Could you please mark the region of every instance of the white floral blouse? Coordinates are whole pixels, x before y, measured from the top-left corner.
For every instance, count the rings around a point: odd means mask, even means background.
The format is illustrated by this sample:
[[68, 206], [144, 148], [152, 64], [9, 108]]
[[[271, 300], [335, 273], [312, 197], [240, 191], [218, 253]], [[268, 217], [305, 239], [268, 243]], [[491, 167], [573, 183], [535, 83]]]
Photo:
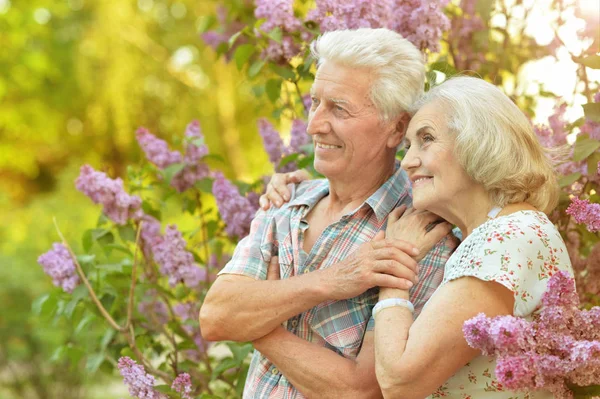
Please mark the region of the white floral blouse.
[[[521, 211], [489, 220], [475, 229], [461, 244], [450, 258], [445, 267], [444, 278], [441, 285], [463, 276], [471, 276], [487, 281], [496, 281], [514, 292], [515, 300], [513, 315], [530, 319], [532, 313], [541, 304], [541, 297], [546, 288], [549, 277], [559, 270], [566, 270], [571, 274], [573, 273], [565, 245], [558, 231], [544, 213], [536, 211]], [[449, 398], [472, 399], [478, 398], [503, 399], [528, 399], [553, 398], [549, 392], [539, 391], [526, 393], [506, 390], [495, 377], [495, 357], [479, 356], [469, 362], [428, 398]]]

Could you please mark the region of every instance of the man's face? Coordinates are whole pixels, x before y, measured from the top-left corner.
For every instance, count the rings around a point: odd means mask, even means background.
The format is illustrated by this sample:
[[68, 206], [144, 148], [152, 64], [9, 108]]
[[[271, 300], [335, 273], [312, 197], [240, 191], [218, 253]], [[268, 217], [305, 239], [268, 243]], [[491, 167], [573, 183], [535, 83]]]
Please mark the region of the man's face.
[[368, 69], [346, 67], [326, 60], [318, 69], [311, 91], [312, 105], [309, 113], [307, 133], [312, 135], [315, 148], [315, 156], [314, 165], [316, 170], [330, 179], [346, 180], [361, 177], [366, 165], [382, 165], [389, 157], [390, 151], [394, 153], [402, 138], [396, 131], [396, 121], [381, 122], [377, 110], [370, 98], [371, 74]]

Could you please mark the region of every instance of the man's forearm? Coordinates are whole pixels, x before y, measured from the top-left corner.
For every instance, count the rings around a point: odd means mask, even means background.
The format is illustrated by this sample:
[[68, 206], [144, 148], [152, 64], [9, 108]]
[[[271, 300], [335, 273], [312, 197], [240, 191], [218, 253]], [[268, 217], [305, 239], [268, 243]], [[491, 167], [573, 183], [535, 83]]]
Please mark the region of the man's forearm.
[[318, 272], [314, 272], [282, 280], [255, 280], [244, 276], [224, 275], [219, 277], [207, 295], [200, 311], [200, 323], [202, 332], [205, 339], [213, 341], [222, 340], [245, 341], [252, 341], [261, 337], [272, 331], [283, 322], [294, 316], [307, 310], [328, 299], [325, 290], [320, 287]]
[[280, 327], [254, 342], [255, 348], [271, 361], [301, 393], [310, 398], [381, 398], [381, 393], [375, 377], [374, 362], [374, 356], [372, 342], [361, 350], [360, 358], [356, 360], [347, 359], [328, 349], [305, 340]]

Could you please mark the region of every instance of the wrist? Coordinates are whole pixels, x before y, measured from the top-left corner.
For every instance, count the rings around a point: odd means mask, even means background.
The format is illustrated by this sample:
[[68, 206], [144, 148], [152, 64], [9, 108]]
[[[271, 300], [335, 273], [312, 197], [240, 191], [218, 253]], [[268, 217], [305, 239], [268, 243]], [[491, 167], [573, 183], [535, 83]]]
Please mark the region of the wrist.
[[380, 301], [385, 299], [394, 298], [398, 298], [408, 300], [409, 298], [409, 292], [408, 290], [404, 290], [393, 288], [381, 287], [380, 290], [379, 295], [379, 299]]

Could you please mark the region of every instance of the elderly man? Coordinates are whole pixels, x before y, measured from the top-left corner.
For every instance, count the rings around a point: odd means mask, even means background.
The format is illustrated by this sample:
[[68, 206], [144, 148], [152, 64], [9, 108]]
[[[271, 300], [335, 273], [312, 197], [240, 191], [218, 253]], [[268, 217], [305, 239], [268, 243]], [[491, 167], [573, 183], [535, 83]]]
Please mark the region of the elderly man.
[[[204, 337], [209, 340], [253, 341], [255, 348], [244, 392], [244, 398], [298, 398], [302, 397], [365, 398], [382, 396], [375, 377], [372, 310], [377, 300], [377, 287], [410, 288], [417, 315], [441, 280], [444, 264], [453, 248], [439, 240], [451, 230], [444, 224], [426, 232], [423, 224], [416, 233], [426, 238], [420, 248], [399, 240], [381, 240], [388, 215], [397, 207], [411, 204], [409, 181], [395, 160], [396, 150], [403, 139], [408, 119], [406, 111], [422, 92], [424, 69], [421, 52], [396, 33], [383, 28], [327, 32], [314, 43], [312, 49], [319, 65], [311, 93], [312, 101], [307, 132], [312, 135], [315, 148], [314, 166], [326, 179], [304, 182], [293, 190], [290, 202], [278, 209], [257, 212], [250, 234], [239, 243], [232, 259], [225, 267], [207, 295], [200, 313], [200, 322]], [[275, 267], [280, 279], [266, 279], [270, 263]]]

